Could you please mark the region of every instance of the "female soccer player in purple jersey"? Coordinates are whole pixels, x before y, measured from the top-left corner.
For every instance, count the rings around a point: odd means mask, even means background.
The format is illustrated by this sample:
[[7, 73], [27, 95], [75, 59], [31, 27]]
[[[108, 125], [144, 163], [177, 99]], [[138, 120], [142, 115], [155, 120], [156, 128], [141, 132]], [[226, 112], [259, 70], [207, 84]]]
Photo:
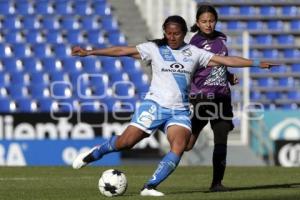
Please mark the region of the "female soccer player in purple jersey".
[[73, 162], [73, 169], [79, 169], [101, 158], [108, 153], [129, 149], [144, 138], [149, 136], [159, 128], [164, 130], [170, 144], [170, 152], [166, 154], [159, 164], [152, 177], [147, 182], [142, 189], [140, 194], [143, 196], [164, 196], [162, 192], [156, 190], [156, 187], [170, 175], [176, 168], [188, 144], [191, 134], [191, 122], [189, 116], [188, 97], [188, 91], [190, 84], [192, 72], [199, 66], [208, 66], [226, 65], [238, 67], [241, 66], [247, 67], [254, 66], [264, 68], [272, 67], [272, 63], [249, 60], [239, 57], [228, 57], [220, 56], [185, 43], [184, 38], [187, 32], [187, 28], [185, 20], [179, 16], [169, 16], [163, 24], [164, 38], [140, 44], [135, 47], [112, 47], [100, 49], [87, 50], [79, 47], [72, 48], [72, 56], [130, 56], [136, 58], [141, 58], [151, 64], [153, 73], [149, 91], [140, 106], [134, 113], [130, 124], [120, 136], [113, 136], [107, 141], [93, 148], [89, 151], [79, 154]]
[[[225, 191], [228, 189], [222, 185], [222, 181], [224, 174], [226, 165], [227, 143], [228, 134], [234, 127], [232, 122], [233, 114], [231, 103], [231, 94], [228, 77], [230, 78], [234, 85], [236, 80], [233, 75], [228, 72], [226, 66], [222, 65], [215, 67], [198, 68], [195, 73], [191, 85], [190, 100], [194, 109], [194, 114], [192, 120], [192, 135], [187, 150], [192, 149], [200, 133], [209, 121], [214, 135], [214, 146], [212, 162], [213, 162], [213, 179], [210, 187], [210, 191]], [[197, 9], [196, 20], [196, 24], [190, 28], [192, 32], [197, 32], [191, 39], [190, 43], [198, 47], [219, 55], [228, 56], [228, 50], [226, 46], [226, 35], [214, 29], [218, 19], [218, 15], [214, 7], [210, 5], [202, 5]]]

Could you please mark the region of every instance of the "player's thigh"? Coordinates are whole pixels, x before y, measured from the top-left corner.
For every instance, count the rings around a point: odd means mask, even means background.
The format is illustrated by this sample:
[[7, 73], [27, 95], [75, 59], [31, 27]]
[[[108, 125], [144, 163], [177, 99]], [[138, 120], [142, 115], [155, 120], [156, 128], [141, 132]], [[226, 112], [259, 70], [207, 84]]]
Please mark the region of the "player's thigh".
[[186, 128], [186, 127], [178, 125], [171, 125], [173, 126], [169, 126], [167, 130], [167, 137], [170, 144], [171, 150], [173, 152], [177, 154], [177, 155], [181, 155], [184, 151], [189, 141], [191, 134], [191, 133], [190, 129]]
[[136, 127], [135, 126], [129, 125], [122, 134], [123, 135], [120, 135], [116, 143], [117, 150], [118, 149], [124, 149], [131, 148], [137, 143], [144, 138], [149, 136], [150, 135], [146, 133], [142, 130]]

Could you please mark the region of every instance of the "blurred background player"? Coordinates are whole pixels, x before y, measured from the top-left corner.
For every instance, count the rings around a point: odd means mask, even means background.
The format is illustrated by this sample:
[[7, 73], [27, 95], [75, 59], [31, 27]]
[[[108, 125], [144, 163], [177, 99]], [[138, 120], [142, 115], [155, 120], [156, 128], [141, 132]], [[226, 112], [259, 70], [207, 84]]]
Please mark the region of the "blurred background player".
[[156, 190], [156, 187], [172, 173], [176, 168], [189, 141], [191, 133], [191, 123], [190, 119], [188, 93], [192, 74], [197, 66], [198, 67], [225, 65], [238, 67], [243, 66], [247, 67], [254, 66], [268, 68], [273, 64], [269, 63], [246, 59], [239, 57], [228, 57], [220, 56], [188, 44], [184, 42], [187, 31], [187, 26], [185, 20], [179, 16], [169, 16], [163, 24], [164, 38], [140, 44], [135, 47], [114, 47], [90, 50], [86, 50], [76, 46], [72, 50], [72, 55], [77, 56], [87, 56], [91, 55], [106, 56], [130, 56], [136, 58], [140, 58], [151, 63], [153, 75], [149, 91], [140, 106], [135, 112], [133, 116], [130, 124], [120, 136], [113, 136], [110, 140], [91, 149], [90, 151], [79, 154], [74, 160], [73, 165], [73, 169], [79, 169], [94, 161], [101, 159], [103, 155], [114, 152], [132, 148], [136, 143], [154, 133], [158, 128], [162, 128], [166, 133], [171, 148], [170, 152], [165, 155], [152, 177], [144, 186], [140, 194], [143, 196], [163, 196], [164, 194]]
[[[231, 93], [229, 85], [230, 80], [232, 84], [237, 83], [237, 80], [233, 74], [229, 73], [226, 66], [222, 66], [211, 68], [198, 68], [193, 78], [191, 85], [191, 100], [194, 110], [194, 114], [192, 120], [192, 135], [187, 150], [191, 150], [195, 143], [200, 133], [209, 121], [214, 135], [214, 146], [212, 162], [213, 164], [213, 177], [210, 189], [212, 191], [226, 191], [227, 189], [222, 185], [222, 181], [226, 166], [227, 142], [228, 133], [234, 128], [232, 121], [233, 113], [231, 102]], [[189, 43], [218, 55], [228, 56], [228, 51], [225, 44], [226, 40], [226, 36], [221, 32], [215, 30], [216, 24], [218, 20], [218, 16], [217, 12], [213, 6], [205, 4], [198, 8], [196, 16], [196, 24], [191, 27], [191, 31], [196, 33]]]

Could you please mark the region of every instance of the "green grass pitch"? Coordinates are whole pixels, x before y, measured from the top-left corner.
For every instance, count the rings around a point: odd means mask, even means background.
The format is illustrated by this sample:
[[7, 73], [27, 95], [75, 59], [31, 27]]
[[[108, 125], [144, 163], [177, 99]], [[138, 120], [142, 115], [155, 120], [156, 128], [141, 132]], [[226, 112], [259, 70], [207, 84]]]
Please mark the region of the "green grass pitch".
[[0, 167], [0, 200], [89, 200], [110, 199], [101, 195], [97, 187], [99, 177], [104, 170], [111, 168], [115, 168], [125, 172], [129, 183], [127, 191], [123, 196], [117, 197], [113, 197], [113, 199], [124, 199], [128, 200], [147, 199], [194, 200], [212, 200], [216, 199], [221, 200], [235, 200], [239, 199], [244, 200], [296, 200], [300, 199], [300, 168], [264, 167], [228, 167], [225, 175], [224, 184], [232, 189], [232, 191], [219, 193], [212, 193], [208, 192], [208, 188], [211, 178], [211, 167], [178, 167], [176, 171], [164, 182], [160, 185], [158, 189], [167, 195], [164, 197], [143, 197], [139, 196], [139, 192], [144, 182], [150, 178], [155, 168], [154, 164], [153, 166], [126, 166], [104, 167], [89, 167], [79, 170], [74, 170], [69, 167]]

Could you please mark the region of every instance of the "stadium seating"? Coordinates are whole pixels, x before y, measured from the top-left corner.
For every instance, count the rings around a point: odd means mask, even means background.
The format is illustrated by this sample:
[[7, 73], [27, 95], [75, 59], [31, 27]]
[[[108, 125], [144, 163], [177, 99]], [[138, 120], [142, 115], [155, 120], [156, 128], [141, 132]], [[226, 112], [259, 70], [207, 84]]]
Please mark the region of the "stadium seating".
[[[78, 45], [86, 47], [105, 47], [111, 45], [127, 45], [126, 38], [119, 28], [117, 19], [113, 14], [110, 4], [105, 0], [90, 1], [62, 0], [38, 0], [22, 1], [9, 0], [0, 2], [0, 23], [1, 27], [0, 34], [0, 98], [3, 102], [3, 106], [0, 106], [0, 112], [50, 112], [51, 107], [56, 112], [67, 112], [71, 109], [76, 110], [81, 106], [77, 103], [87, 104], [80, 110], [90, 112], [100, 112], [105, 109], [111, 111], [121, 103], [120, 98], [132, 103], [140, 99], [134, 85], [125, 85], [126, 81], [130, 81], [128, 73], [139, 72], [138, 76], [145, 76], [139, 65], [133, 64], [136, 60], [131, 60], [131, 64], [123, 62], [119, 59], [106, 57], [92, 57], [76, 58], [70, 56], [71, 46]], [[148, 87], [148, 82], [143, 81], [143, 88]]]
[[[225, 33], [229, 36], [228, 43], [229, 55], [242, 55], [241, 50], [242, 41], [241, 36], [241, 30], [248, 30], [250, 34], [250, 47], [249, 58], [258, 58], [264, 60], [271, 60], [280, 64], [280, 67], [275, 67], [270, 70], [264, 70], [257, 68], [250, 68], [250, 82], [255, 83], [250, 88], [250, 100], [263, 103], [267, 109], [288, 108], [294, 109], [300, 106], [297, 91], [290, 92], [291, 88], [299, 87], [300, 67], [300, 47], [298, 43], [300, 26], [299, 15], [300, 8], [298, 1], [293, 1], [289, 2], [276, 0], [271, 3], [259, 1], [256, 2], [246, 1], [247, 2], [214, 0], [210, 2], [216, 7], [219, 14], [219, 19], [217, 29]], [[238, 97], [238, 92], [234, 93], [232, 95], [234, 100], [240, 100]], [[293, 106], [289, 103], [289, 98], [295, 99]], [[233, 69], [234, 73], [240, 74], [240, 71]], [[203, 0], [198, 0], [199, 4], [203, 3]]]

